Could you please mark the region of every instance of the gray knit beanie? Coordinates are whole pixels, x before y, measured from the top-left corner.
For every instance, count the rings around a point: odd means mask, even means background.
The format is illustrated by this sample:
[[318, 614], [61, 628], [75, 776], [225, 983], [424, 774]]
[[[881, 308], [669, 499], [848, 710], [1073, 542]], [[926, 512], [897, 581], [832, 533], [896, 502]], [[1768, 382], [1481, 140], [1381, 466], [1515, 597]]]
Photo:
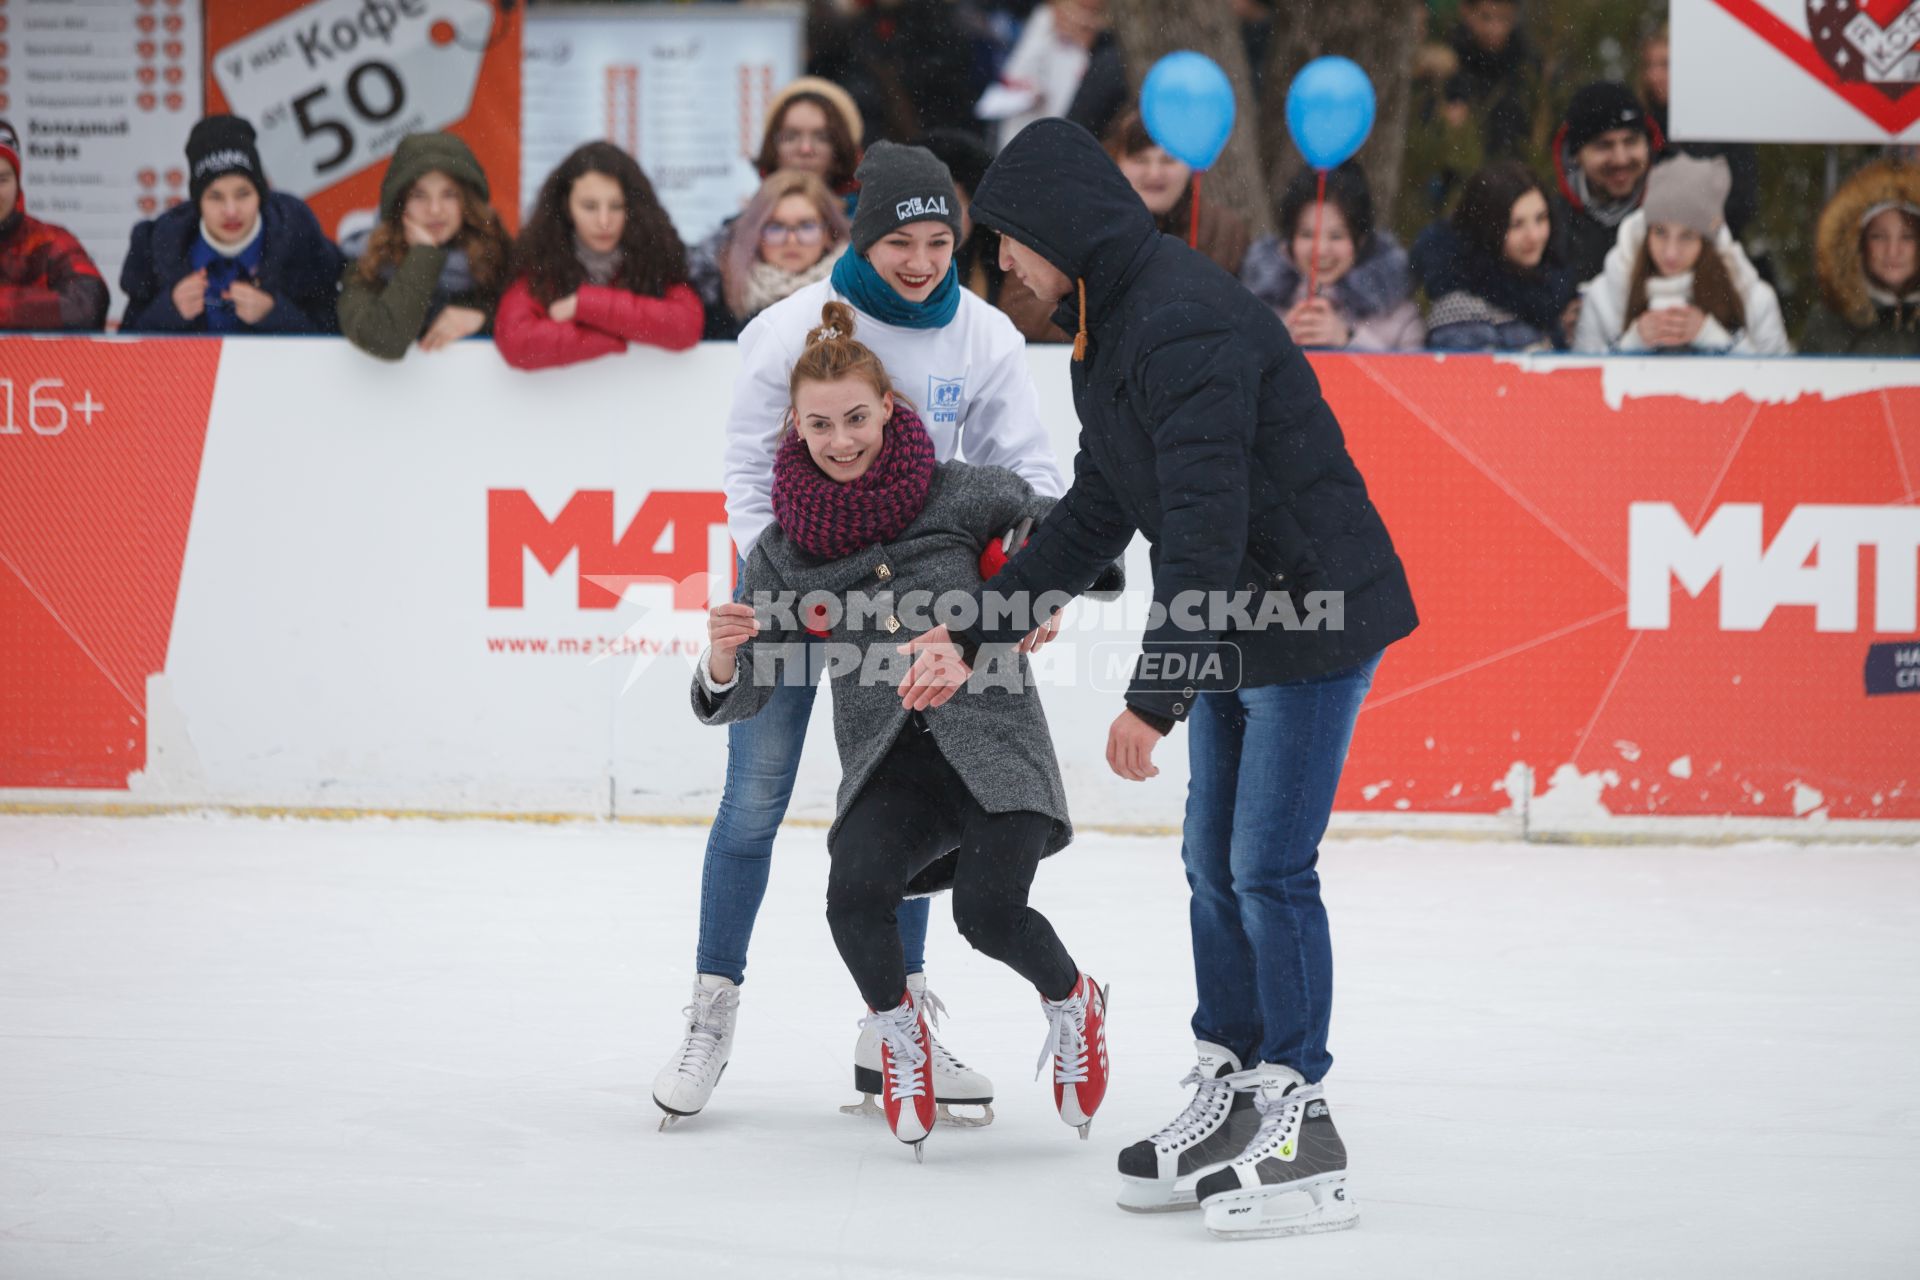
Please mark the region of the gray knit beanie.
[[1731, 185], [1730, 169], [1726, 160], [1720, 157], [1702, 158], [1681, 154], [1662, 162], [1652, 169], [1647, 179], [1643, 206], [1647, 226], [1661, 223], [1685, 225], [1705, 238], [1712, 239], [1724, 221], [1724, 209]]
[[902, 225], [924, 221], [939, 221], [949, 226], [958, 240], [961, 234], [959, 201], [949, 169], [932, 152], [921, 146], [907, 146], [880, 141], [868, 149], [855, 175], [860, 189], [851, 231], [852, 247], [863, 255], [873, 244]]

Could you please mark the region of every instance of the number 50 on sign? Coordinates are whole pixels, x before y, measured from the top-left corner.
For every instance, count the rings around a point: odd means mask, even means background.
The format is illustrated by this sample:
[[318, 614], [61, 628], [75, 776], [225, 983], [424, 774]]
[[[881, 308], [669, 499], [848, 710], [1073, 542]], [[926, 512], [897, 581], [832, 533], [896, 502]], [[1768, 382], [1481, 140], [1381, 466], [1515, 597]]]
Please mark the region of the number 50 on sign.
[[255, 123], [263, 167], [274, 186], [306, 198], [391, 155], [406, 133], [443, 129], [467, 116], [495, 16], [491, 0], [317, 0], [215, 52], [213, 76], [234, 111]]

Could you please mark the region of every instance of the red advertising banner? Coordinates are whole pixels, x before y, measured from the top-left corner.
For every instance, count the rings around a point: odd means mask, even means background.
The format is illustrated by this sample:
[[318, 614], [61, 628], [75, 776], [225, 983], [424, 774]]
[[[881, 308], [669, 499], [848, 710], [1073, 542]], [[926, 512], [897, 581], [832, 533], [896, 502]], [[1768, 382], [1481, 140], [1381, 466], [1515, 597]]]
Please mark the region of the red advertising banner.
[[244, 4], [209, 4], [206, 13], [207, 87], [209, 111], [234, 111], [256, 124], [263, 166], [274, 185], [307, 199], [331, 236], [346, 213], [377, 207], [380, 178], [399, 139], [409, 132], [449, 130], [470, 144], [489, 179], [493, 204], [511, 229], [517, 224], [519, 205], [522, 7], [497, 0], [254, 0]]
[[146, 760], [147, 677], [163, 670], [220, 353], [219, 342], [113, 342], [29, 339], [8, 341], [0, 365], [0, 616], [6, 620], [5, 658], [0, 658], [0, 787], [82, 787], [123, 789]]
[[[714, 782], [678, 748], [684, 666], [617, 706], [627, 669], [582, 674], [593, 645], [507, 658], [487, 638], [503, 627], [619, 637], [613, 610], [628, 585], [655, 583], [648, 643], [701, 627], [703, 566], [726, 563], [718, 443], [695, 429], [734, 360], [724, 347], [536, 381], [506, 369], [484, 347], [375, 372], [342, 344], [0, 340], [0, 599], [8, 640], [0, 666], [0, 788], [129, 788], [129, 774], [147, 768], [146, 682], [168, 675], [188, 748], [237, 795], [294, 740], [318, 759], [353, 761], [399, 698], [441, 755], [460, 747], [504, 786], [563, 745], [624, 722], [663, 746], [642, 765], [649, 802], [697, 807]], [[1542, 828], [1622, 817], [1920, 820], [1920, 388], [1905, 368], [1861, 362], [1694, 360], [1517, 363], [1488, 358], [1318, 356], [1313, 361], [1408, 569], [1423, 623], [1384, 663], [1361, 718], [1338, 806], [1381, 814], [1531, 815]], [[287, 710], [248, 720], [248, 700], [212, 696], [236, 679], [294, 682]], [[651, 410], [642, 424], [596, 412], [643, 377]], [[365, 712], [293, 727], [304, 706], [365, 696]], [[333, 412], [345, 380], [393, 378], [359, 394], [348, 422]], [[186, 633], [174, 616], [184, 557], [198, 618]], [[1045, 388], [1064, 378], [1064, 355], [1035, 353]], [[1062, 733], [1058, 748], [1098, 784], [1078, 737]], [[287, 399], [292, 385], [334, 388], [310, 407]], [[530, 453], [530, 403], [550, 409]], [[409, 777], [381, 777], [402, 798]]]
[[1899, 387], [1832, 399], [1806, 394], [1776, 404], [1736, 394], [1715, 402], [1672, 394], [1624, 395], [1610, 408], [1600, 367], [1531, 371], [1491, 359], [1409, 360], [1333, 357], [1314, 361], [1406, 563], [1424, 623], [1384, 666], [1360, 721], [1339, 807], [1490, 814], [1512, 806], [1510, 763], [1530, 768], [1535, 792], [1595, 814], [1920, 817], [1920, 688], [1869, 694], [1865, 672], [1874, 646], [1904, 644], [1920, 660], [1915, 551], [1920, 542], [1920, 389]]

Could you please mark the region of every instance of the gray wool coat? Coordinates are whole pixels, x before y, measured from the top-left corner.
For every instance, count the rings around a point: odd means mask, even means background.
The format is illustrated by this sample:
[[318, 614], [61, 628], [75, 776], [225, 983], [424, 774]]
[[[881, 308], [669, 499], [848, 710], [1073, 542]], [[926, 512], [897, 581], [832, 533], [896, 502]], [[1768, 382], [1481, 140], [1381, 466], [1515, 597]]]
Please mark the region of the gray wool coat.
[[[743, 584], [749, 602], [760, 593], [828, 592], [845, 602], [850, 593], [862, 593], [876, 604], [862, 617], [843, 607], [827, 629], [826, 641], [866, 655], [865, 672], [886, 672], [883, 679], [862, 679], [859, 671], [831, 671], [836, 742], [843, 770], [829, 846], [854, 800], [902, 731], [914, 732], [897, 691], [909, 660], [894, 650], [917, 633], [900, 622], [892, 606], [914, 592], [971, 592], [981, 585], [981, 550], [1024, 517], [1042, 518], [1055, 499], [1037, 496], [1025, 480], [1005, 469], [947, 462], [937, 465], [924, 510], [897, 538], [835, 561], [823, 561], [800, 549], [775, 524], [762, 534], [745, 566]], [[1055, 820], [1045, 855], [1064, 847], [1072, 836], [1063, 783], [1045, 715], [1024, 655], [1008, 654], [1001, 675], [991, 679], [985, 656], [973, 680], [944, 705], [921, 713], [942, 754], [983, 809], [992, 813], [1032, 810]], [[769, 610], [758, 607], [761, 632], [739, 648], [736, 684], [719, 694], [709, 693], [697, 670], [692, 681], [692, 707], [702, 723], [723, 724], [750, 718], [767, 705], [777, 682], [789, 678], [787, 652], [819, 652], [804, 630], [805, 618], [794, 608], [794, 626], [769, 625]], [[923, 894], [948, 886], [951, 858], [938, 861], [915, 879], [910, 892]], [[756, 651], [777, 648], [757, 661]]]

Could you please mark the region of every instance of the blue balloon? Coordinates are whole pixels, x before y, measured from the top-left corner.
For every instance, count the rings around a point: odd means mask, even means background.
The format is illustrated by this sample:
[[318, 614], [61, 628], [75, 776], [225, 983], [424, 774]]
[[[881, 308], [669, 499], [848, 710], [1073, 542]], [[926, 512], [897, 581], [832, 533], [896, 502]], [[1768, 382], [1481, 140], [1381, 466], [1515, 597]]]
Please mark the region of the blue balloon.
[[1364, 143], [1376, 118], [1376, 93], [1364, 69], [1345, 57], [1327, 56], [1312, 60], [1300, 71], [1289, 88], [1286, 104], [1286, 119], [1290, 135], [1309, 165], [1317, 170], [1332, 170], [1355, 154]]
[[1142, 120], [1150, 136], [1163, 149], [1196, 171], [1205, 171], [1218, 159], [1231, 133], [1235, 115], [1235, 100], [1231, 83], [1219, 64], [1195, 51], [1178, 51], [1161, 58], [1149, 71], [1142, 86], [1140, 105]]

